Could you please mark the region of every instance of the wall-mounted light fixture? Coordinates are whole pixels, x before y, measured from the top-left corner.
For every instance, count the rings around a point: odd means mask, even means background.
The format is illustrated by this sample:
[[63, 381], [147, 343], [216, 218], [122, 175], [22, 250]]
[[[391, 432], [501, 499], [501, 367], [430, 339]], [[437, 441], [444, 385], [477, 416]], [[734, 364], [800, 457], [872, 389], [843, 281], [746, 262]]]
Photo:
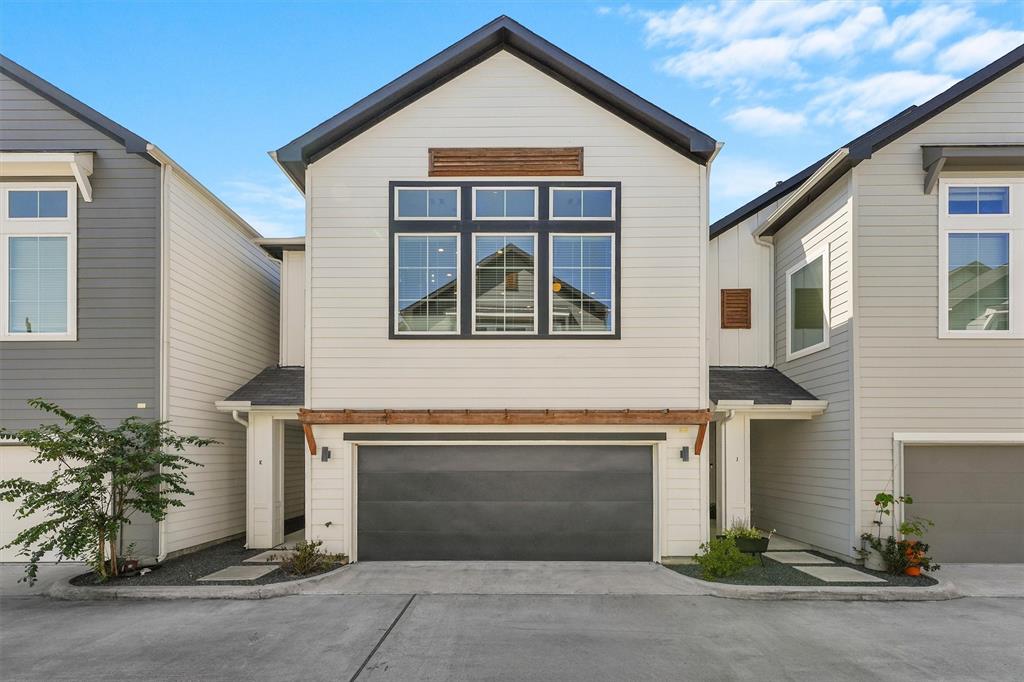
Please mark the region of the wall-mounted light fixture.
[[689, 461], [689, 446], [685, 446], [680, 449], [680, 458], [684, 461]]
[[329, 461], [331, 457], [331, 453], [328, 447], [324, 446], [321, 449], [321, 461], [325, 462]]

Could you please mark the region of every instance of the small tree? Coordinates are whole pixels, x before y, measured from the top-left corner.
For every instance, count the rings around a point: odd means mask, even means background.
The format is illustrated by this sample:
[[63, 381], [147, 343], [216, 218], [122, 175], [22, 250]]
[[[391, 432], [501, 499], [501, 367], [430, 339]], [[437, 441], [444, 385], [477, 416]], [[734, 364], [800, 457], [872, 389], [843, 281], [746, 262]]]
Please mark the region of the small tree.
[[178, 454], [187, 447], [204, 447], [217, 441], [191, 436], [177, 436], [163, 421], [145, 421], [135, 417], [127, 418], [114, 428], [107, 428], [90, 415], [77, 416], [41, 399], [32, 399], [30, 405], [60, 418], [63, 422], [15, 432], [0, 429], [0, 437], [14, 437], [37, 452], [33, 462], [50, 464], [54, 470], [48, 481], [38, 482], [22, 478], [0, 481], [0, 500], [20, 503], [15, 515], [22, 519], [38, 513], [43, 520], [19, 533], [5, 548], [20, 546], [22, 556], [29, 557], [24, 580], [35, 583], [40, 558], [56, 550], [58, 560], [87, 559], [102, 580], [118, 575], [118, 540], [121, 529], [137, 513], [145, 514], [157, 521], [164, 520], [170, 507], [185, 506], [178, 496], [194, 494], [186, 487], [186, 467], [201, 465]]

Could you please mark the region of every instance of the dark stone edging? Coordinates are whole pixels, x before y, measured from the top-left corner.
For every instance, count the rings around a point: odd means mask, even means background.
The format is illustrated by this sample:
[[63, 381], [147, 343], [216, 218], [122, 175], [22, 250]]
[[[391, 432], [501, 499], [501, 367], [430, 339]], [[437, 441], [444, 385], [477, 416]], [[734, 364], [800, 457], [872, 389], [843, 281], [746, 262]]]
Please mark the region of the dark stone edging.
[[303, 586], [315, 583], [336, 575], [348, 568], [347, 564], [327, 572], [311, 577], [262, 585], [156, 586], [108, 587], [76, 586], [71, 584], [70, 579], [56, 582], [46, 594], [53, 599], [100, 601], [133, 599], [138, 600], [228, 599], [243, 600], [267, 599], [301, 593]]

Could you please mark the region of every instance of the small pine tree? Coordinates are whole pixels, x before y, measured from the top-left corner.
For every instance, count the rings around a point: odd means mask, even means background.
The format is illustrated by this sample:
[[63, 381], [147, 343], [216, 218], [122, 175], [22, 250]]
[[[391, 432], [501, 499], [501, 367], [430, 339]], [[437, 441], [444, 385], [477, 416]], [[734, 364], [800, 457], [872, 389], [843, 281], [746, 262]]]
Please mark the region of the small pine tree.
[[107, 428], [91, 415], [77, 416], [41, 399], [32, 399], [29, 405], [58, 417], [62, 422], [19, 431], [0, 430], [0, 437], [13, 437], [38, 452], [32, 462], [51, 465], [52, 473], [48, 481], [40, 482], [19, 478], [0, 481], [0, 501], [19, 503], [16, 515], [19, 519], [37, 515], [44, 520], [20, 532], [4, 549], [17, 546], [28, 559], [24, 580], [34, 584], [42, 556], [55, 551], [58, 560], [87, 560], [102, 581], [119, 574], [117, 542], [121, 528], [138, 512], [160, 522], [171, 508], [185, 506], [179, 497], [193, 494], [186, 486], [186, 468], [199, 464], [179, 454], [187, 447], [204, 447], [217, 441], [191, 436], [178, 436], [164, 422], [129, 417], [113, 428]]

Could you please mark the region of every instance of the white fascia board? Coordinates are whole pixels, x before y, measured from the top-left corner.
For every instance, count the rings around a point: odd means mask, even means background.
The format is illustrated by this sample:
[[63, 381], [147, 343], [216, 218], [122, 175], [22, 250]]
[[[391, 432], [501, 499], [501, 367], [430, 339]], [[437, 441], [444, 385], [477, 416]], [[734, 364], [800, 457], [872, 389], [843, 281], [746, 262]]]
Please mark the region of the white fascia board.
[[798, 400], [792, 401], [788, 404], [756, 404], [751, 400], [721, 400], [713, 406], [713, 411], [717, 413], [733, 412], [747, 414], [755, 418], [771, 418], [775, 415], [779, 418], [810, 418], [822, 414], [828, 407], [828, 400]]
[[290, 172], [282, 165], [278, 159], [276, 151], [266, 152], [278, 167], [302, 196], [306, 194], [304, 190], [296, 181]]
[[777, 208], [753, 233], [755, 238], [760, 237], [773, 227], [780, 217], [805, 196], [826, 176], [849, 155], [849, 149], [844, 147], [834, 153], [809, 177], [799, 186], [787, 195], [785, 199]]
[[249, 411], [252, 407], [250, 401], [217, 401], [213, 404], [218, 411], [226, 412], [239, 411]]
[[92, 188], [88, 178], [93, 174], [93, 152], [0, 152], [0, 176], [17, 177], [57, 177], [74, 176], [84, 201], [92, 203]]
[[1024, 444], [1024, 432], [965, 432], [895, 432], [892, 440], [906, 444], [1004, 444], [1011, 445]]

